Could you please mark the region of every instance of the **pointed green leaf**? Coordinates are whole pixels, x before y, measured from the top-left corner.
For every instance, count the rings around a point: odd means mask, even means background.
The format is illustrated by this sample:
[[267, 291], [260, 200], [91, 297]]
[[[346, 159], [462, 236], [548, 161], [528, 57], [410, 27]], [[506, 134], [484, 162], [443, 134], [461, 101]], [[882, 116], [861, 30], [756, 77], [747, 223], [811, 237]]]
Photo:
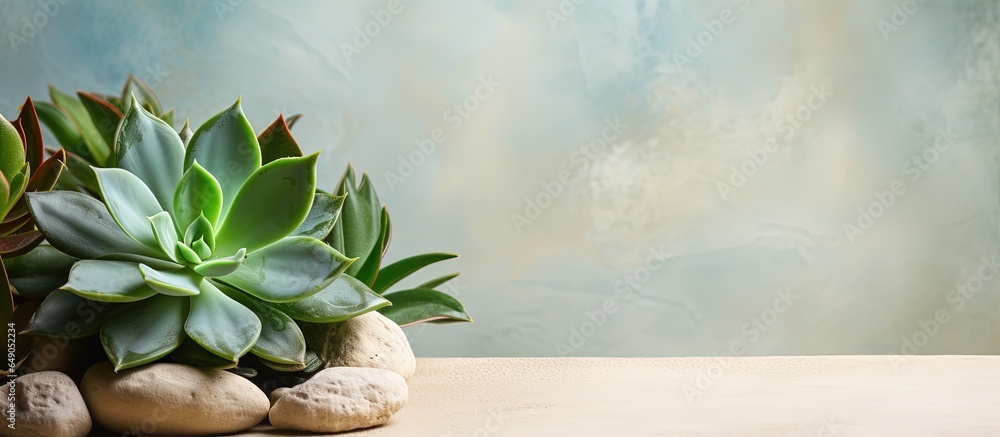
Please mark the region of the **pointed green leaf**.
[[186, 338], [179, 347], [170, 354], [170, 358], [180, 363], [204, 369], [230, 369], [235, 367], [238, 363], [234, 360], [225, 359], [214, 354], [205, 349], [189, 338]]
[[161, 294], [172, 296], [193, 296], [199, 294], [203, 280], [202, 276], [196, 274], [188, 269], [182, 269], [171, 271], [159, 271], [140, 263], [139, 270], [146, 285]]
[[18, 174], [25, 163], [25, 151], [20, 135], [14, 125], [0, 114], [0, 172], [8, 181], [12, 181], [14, 175]]
[[167, 211], [163, 211], [148, 218], [153, 233], [160, 248], [172, 261], [177, 262], [181, 259], [177, 251], [178, 235], [172, 219], [170, 215]]
[[261, 156], [259, 146], [253, 130], [243, 112], [238, 100], [233, 106], [211, 118], [196, 131], [190, 141], [185, 158], [185, 168], [189, 167], [196, 159], [219, 183], [223, 192], [222, 217], [225, 217], [238, 192], [248, 177], [261, 167]]
[[68, 282], [60, 288], [72, 292], [82, 297], [96, 301], [121, 303], [126, 302], [133, 302], [146, 299], [156, 294], [144, 281], [140, 273], [139, 264], [127, 262], [99, 260], [85, 260], [75, 263], [70, 272]]
[[40, 121], [46, 126], [56, 139], [59, 144], [68, 151], [78, 156], [83, 153], [89, 154], [86, 150], [83, 139], [76, 127], [63, 110], [53, 104], [46, 102], [34, 102], [36, 112]]
[[204, 260], [210, 258], [212, 255], [212, 251], [208, 244], [205, 242], [204, 235], [192, 243], [191, 247], [200, 258]]
[[341, 321], [390, 305], [390, 302], [373, 292], [365, 284], [343, 273], [328, 286], [322, 290], [306, 298], [288, 303], [268, 303], [293, 318], [300, 321], [319, 323], [331, 323]]
[[26, 187], [26, 191], [49, 191], [54, 187], [65, 166], [66, 156], [66, 151], [61, 149], [49, 158], [41, 163], [30, 179]]
[[[10, 191], [10, 187], [9, 183], [4, 175], [0, 173], [0, 212], [6, 212], [6, 205], [14, 201], [9, 201]], [[6, 215], [0, 218], [6, 221]]]
[[353, 276], [370, 287], [374, 285], [380, 270], [382, 257], [388, 246], [391, 235], [391, 225], [387, 210], [384, 206], [381, 213], [381, 230], [375, 244], [372, 248], [363, 266]]
[[173, 213], [174, 205], [174, 196], [183, 172], [184, 147], [179, 137], [168, 124], [157, 118], [138, 105], [132, 105], [121, 124], [121, 129], [117, 131], [117, 141], [115, 145], [115, 166], [133, 174], [147, 186], [163, 210]]
[[459, 276], [459, 273], [454, 273], [452, 274], [446, 275], [426, 282], [415, 287], [421, 289], [434, 289], [446, 283]]
[[252, 311], [224, 294], [209, 281], [202, 281], [201, 294], [191, 297], [191, 308], [184, 329], [194, 341], [211, 352], [221, 357], [235, 361], [250, 350], [259, 337], [262, 327], [260, 320]]
[[324, 193], [318, 192], [314, 196], [314, 200], [311, 208], [306, 218], [300, 226], [290, 236], [306, 236], [323, 240], [326, 239], [335, 225], [346, 196], [336, 196]]
[[134, 367], [154, 361], [165, 356], [177, 348], [184, 339], [184, 327], [189, 305], [188, 298], [184, 298], [162, 295], [157, 295], [134, 304], [124, 311], [110, 318], [101, 329], [100, 338], [105, 351], [115, 367], [115, 372]]
[[87, 157], [92, 159], [95, 164], [102, 165], [108, 165], [111, 154], [111, 146], [105, 141], [100, 132], [91, 119], [89, 114], [83, 104], [72, 96], [61, 92], [53, 87], [49, 87], [50, 95], [53, 102], [60, 108], [64, 110], [68, 117], [80, 133], [88, 153]]
[[182, 242], [178, 242], [177, 246], [178, 252], [184, 260], [185, 260], [189, 263], [197, 265], [202, 263], [203, 261], [197, 253], [191, 248]]
[[81, 103], [88, 113], [99, 134], [106, 144], [111, 145], [115, 144], [115, 138], [118, 127], [124, 115], [114, 106], [99, 96], [94, 94], [83, 92], [78, 92], [77, 94]]
[[171, 109], [159, 115], [158, 118], [160, 119], [168, 125], [172, 127], [174, 122], [174, 111], [175, 110]]
[[467, 322], [472, 322], [471, 318], [467, 313], [461, 303], [451, 296], [435, 290], [425, 289], [412, 289], [392, 293], [388, 293], [382, 296], [392, 302], [392, 306], [381, 309], [380, 313], [401, 326], [405, 326], [428, 321], [445, 320]]
[[[16, 289], [19, 296], [31, 299], [43, 299], [52, 291], [59, 288], [67, 282], [70, 270], [77, 259], [64, 254], [48, 244], [43, 243], [29, 252], [19, 257], [3, 260], [3, 264], [7, 268], [10, 284]], [[4, 282], [0, 280], [0, 290]]]
[[212, 225], [209, 220], [203, 214], [199, 214], [197, 218], [189, 224], [185, 232], [184, 237], [184, 243], [193, 248], [196, 241], [203, 240], [207, 247], [207, 253], [204, 253], [197, 249], [196, 251], [202, 259], [206, 259], [210, 257], [215, 244], [215, 233]]
[[96, 196], [100, 191], [96, 176], [90, 165], [84, 158], [67, 150], [65, 163], [68, 172], [64, 173], [64, 180], [68, 176], [73, 179], [72, 184], [70, 189], [83, 191], [92, 193]]
[[181, 229], [185, 229], [200, 215], [204, 215], [213, 227], [217, 226], [221, 211], [223, 200], [223, 193], [218, 181], [196, 161], [191, 164], [178, 183], [173, 199], [174, 211], [176, 222]]
[[98, 333], [101, 327], [108, 319], [131, 304], [116, 304], [94, 301], [63, 290], [53, 290], [44, 300], [36, 310], [23, 333], [30, 335], [41, 335], [72, 339], [84, 337]]
[[364, 265], [378, 244], [383, 225], [381, 205], [367, 176], [363, 176], [360, 188], [355, 186], [353, 170], [349, 166], [338, 187], [338, 195], [347, 195], [344, 201], [340, 218], [337, 222], [328, 240], [331, 245], [347, 256], [359, 258], [346, 272], [350, 275], [355, 275]]
[[457, 257], [458, 255], [442, 253], [429, 253], [406, 258], [384, 267], [379, 271], [378, 276], [372, 289], [379, 294], [383, 293], [401, 280], [429, 265], [442, 261]]
[[9, 181], [9, 196], [7, 202], [0, 209], [0, 217], [5, 217], [10, 213], [25, 190], [30, 176], [30, 170], [27, 163], [25, 162], [22, 167], [22, 171], [14, 175]]
[[347, 258], [321, 241], [308, 237], [288, 237], [257, 251], [249, 253], [238, 270], [220, 280], [260, 299], [271, 302], [291, 302], [311, 295], [326, 287], [354, 261]]
[[266, 164], [280, 158], [291, 157], [299, 157], [303, 156], [301, 149], [292, 135], [286, 122], [283, 115], [279, 115], [278, 119], [258, 136], [258, 141], [260, 146], [262, 158], [262, 163]]
[[126, 102], [132, 102], [131, 96], [135, 96], [138, 100], [141, 106], [151, 108], [151, 112], [157, 116], [163, 114], [163, 108], [158, 98], [151, 88], [143, 81], [134, 75], [129, 75], [123, 87], [121, 97], [121, 101]]
[[318, 155], [314, 154], [303, 158], [283, 158], [272, 162], [262, 167], [251, 175], [233, 200], [231, 212], [225, 218], [217, 233], [216, 250], [221, 253], [232, 253], [244, 246], [250, 252], [266, 246], [287, 236], [300, 226], [310, 210], [315, 190], [316, 176], [315, 167]]
[[217, 277], [229, 275], [238, 269], [243, 263], [246, 256], [246, 250], [241, 248], [236, 254], [231, 256], [213, 259], [194, 266], [192, 270], [206, 277]]
[[257, 356], [273, 362], [291, 365], [298, 364], [304, 364], [306, 348], [304, 337], [298, 325], [288, 316], [280, 311], [261, 302], [239, 291], [220, 284], [219, 288], [228, 296], [255, 313], [262, 324], [262, 328], [260, 336], [250, 351]]
[[131, 238], [114, 222], [105, 205], [92, 197], [80, 193], [63, 191], [28, 193], [28, 205], [34, 219], [49, 243], [67, 254], [81, 258], [96, 258], [104, 255], [126, 253], [156, 257], [160, 251], [152, 251]]
[[97, 176], [103, 199], [111, 215], [121, 228], [130, 236], [140, 243], [152, 249], [158, 249], [156, 238], [149, 224], [148, 217], [153, 216], [163, 211], [156, 198], [146, 185], [135, 175], [125, 170], [116, 168], [99, 168], [93, 167], [94, 172]]

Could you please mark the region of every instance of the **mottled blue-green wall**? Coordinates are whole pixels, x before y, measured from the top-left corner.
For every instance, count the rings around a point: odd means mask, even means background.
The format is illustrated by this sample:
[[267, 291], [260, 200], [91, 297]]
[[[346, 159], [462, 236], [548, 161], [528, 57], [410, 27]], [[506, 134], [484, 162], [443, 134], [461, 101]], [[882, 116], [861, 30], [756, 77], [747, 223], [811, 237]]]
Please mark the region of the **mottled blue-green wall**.
[[[452, 288], [476, 319], [475, 324], [407, 328], [418, 355], [738, 355], [862, 353], [1000, 353], [1000, 280], [992, 278], [998, 243], [998, 136], [1000, 128], [1000, 8], [994, 0], [888, 0], [802, 1], [761, 0], [533, 1], [401, 0], [395, 12], [382, 12], [390, 1], [319, 2], [205, 1], [0, 1], [0, 112], [11, 117], [25, 94], [44, 99], [48, 83], [64, 88], [115, 92], [128, 72], [144, 77], [179, 115], [198, 123], [239, 98], [257, 130], [281, 113], [304, 113], [294, 132], [308, 151], [323, 151], [321, 184], [331, 187], [349, 161], [370, 174], [393, 215], [392, 260], [422, 251], [456, 251], [463, 257], [430, 273], [464, 272]], [[374, 38], [357, 39], [367, 26]]]

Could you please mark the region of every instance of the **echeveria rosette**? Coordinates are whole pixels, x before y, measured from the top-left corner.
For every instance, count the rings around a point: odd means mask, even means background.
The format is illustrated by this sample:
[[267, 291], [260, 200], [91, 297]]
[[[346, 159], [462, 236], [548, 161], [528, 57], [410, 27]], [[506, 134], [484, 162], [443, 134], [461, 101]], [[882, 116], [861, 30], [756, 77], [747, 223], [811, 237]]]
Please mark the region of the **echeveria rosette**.
[[231, 367], [248, 351], [273, 367], [294, 370], [305, 366], [306, 346], [295, 320], [329, 323], [343, 320], [390, 304], [363, 284], [342, 273], [354, 262], [323, 242], [299, 230], [314, 206], [316, 155], [275, 159], [262, 165], [260, 145], [238, 103], [208, 120], [192, 135], [186, 149], [176, 131], [134, 101], [124, 117], [115, 139], [114, 168], [93, 168], [103, 202], [78, 192], [62, 191], [31, 195], [28, 204], [42, 231], [53, 246], [82, 260], [75, 263], [65, 285], [45, 299], [26, 331], [44, 335], [60, 334], [72, 306], [88, 300], [107, 303], [108, 309], [90, 320], [79, 321], [81, 336], [99, 332], [106, 353], [119, 370], [144, 364], [169, 355], [175, 360], [200, 366]]

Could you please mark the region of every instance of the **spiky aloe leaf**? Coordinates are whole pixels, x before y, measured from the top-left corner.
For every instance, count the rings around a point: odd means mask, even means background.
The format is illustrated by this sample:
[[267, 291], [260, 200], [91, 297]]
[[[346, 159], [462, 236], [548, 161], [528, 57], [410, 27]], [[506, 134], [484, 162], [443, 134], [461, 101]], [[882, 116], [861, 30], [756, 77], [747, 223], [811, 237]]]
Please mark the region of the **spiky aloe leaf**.
[[471, 322], [472, 319], [458, 300], [447, 294], [432, 289], [411, 289], [385, 294], [383, 297], [392, 302], [392, 306], [381, 309], [380, 313], [401, 326], [405, 326], [428, 321], [442, 321]]
[[459, 276], [459, 273], [455, 273], [443, 276], [431, 280], [419, 285], [414, 288], [427, 289], [434, 289], [446, 283]]
[[340, 218], [336, 223], [327, 240], [330, 245], [348, 257], [354, 257], [359, 259], [345, 273], [354, 276], [363, 267], [376, 246], [379, 242], [383, 227], [382, 212], [382, 207], [367, 176], [363, 174], [360, 186], [356, 185], [353, 170], [349, 165], [337, 189], [337, 195], [346, 195]]
[[380, 269], [382, 258], [388, 247], [391, 237], [391, 224], [387, 210], [383, 206], [380, 217], [380, 231], [370, 252], [361, 268], [357, 270], [353, 276], [370, 287], [374, 285], [377, 277], [380, 273]]
[[114, 145], [116, 140], [115, 136], [122, 118], [124, 117], [121, 111], [113, 105], [97, 95], [84, 92], [78, 92], [77, 95], [79, 99], [104, 142], [110, 146]]
[[[111, 145], [108, 144], [91, 118], [89, 113], [83, 104], [72, 96], [64, 93], [53, 87], [49, 87], [50, 96], [54, 104], [62, 109], [79, 132], [86, 147], [87, 157], [97, 164], [103, 166], [107, 165], [111, 156]], [[83, 149], [78, 152], [83, 153]]]
[[400, 260], [384, 267], [380, 270], [374, 286], [371, 288], [376, 292], [381, 294], [403, 279], [416, 272], [432, 264], [457, 257], [457, 255], [444, 253], [430, 253], [411, 257]]
[[63, 110], [51, 103], [50, 102], [34, 102], [34, 106], [39, 119], [49, 130], [55, 137], [60, 146], [73, 154], [78, 155], [86, 153], [89, 156], [82, 137], [76, 127]]

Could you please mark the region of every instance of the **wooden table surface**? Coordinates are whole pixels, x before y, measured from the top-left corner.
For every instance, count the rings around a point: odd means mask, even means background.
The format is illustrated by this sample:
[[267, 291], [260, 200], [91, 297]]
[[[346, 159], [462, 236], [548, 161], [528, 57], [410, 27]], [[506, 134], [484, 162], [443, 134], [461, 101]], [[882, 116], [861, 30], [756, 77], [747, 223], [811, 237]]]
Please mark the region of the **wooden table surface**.
[[[661, 436], [918, 436], [1000, 436], [1000, 357], [986, 356], [808, 356], [796, 357], [687, 358], [418, 358], [417, 373], [409, 382], [409, 403], [385, 426], [338, 435], [377, 436], [550, 436], [656, 435]], [[315, 435], [284, 432], [261, 426], [244, 435], [257, 436]]]

